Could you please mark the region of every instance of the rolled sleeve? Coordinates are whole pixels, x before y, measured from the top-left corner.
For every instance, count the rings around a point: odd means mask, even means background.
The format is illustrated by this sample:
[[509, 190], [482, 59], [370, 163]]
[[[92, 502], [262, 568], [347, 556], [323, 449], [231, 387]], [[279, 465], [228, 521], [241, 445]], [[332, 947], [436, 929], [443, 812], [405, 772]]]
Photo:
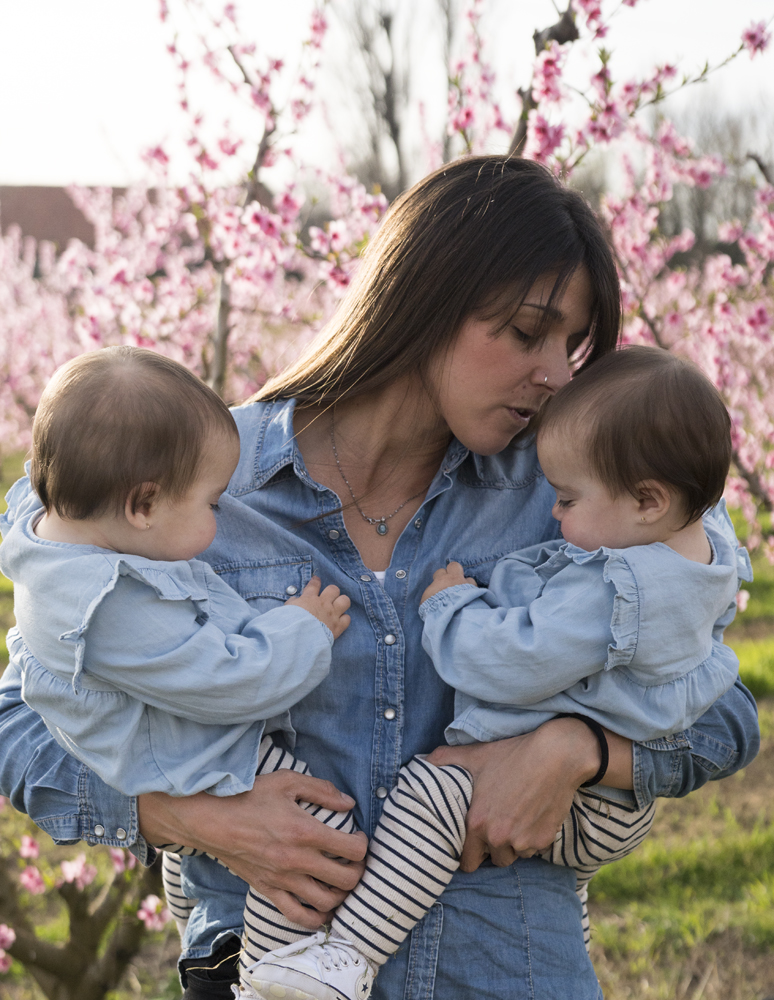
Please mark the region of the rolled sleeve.
[[[760, 738], [755, 701], [749, 692], [738, 679], [734, 686], [722, 697], [689, 730], [656, 740], [633, 744], [633, 775], [634, 793], [638, 808], [643, 809], [657, 797], [682, 797], [709, 781], [722, 779], [749, 765], [760, 750]], [[720, 646], [719, 656], [725, 650], [734, 655], [728, 648]]]
[[7, 797], [16, 810], [26, 814], [59, 845], [70, 844], [83, 840], [91, 845], [101, 844], [128, 849], [145, 865], [152, 863], [156, 853], [139, 834], [137, 800], [121, 794], [108, 786], [91, 771], [64, 751], [51, 735], [41, 718], [22, 701], [20, 673], [12, 661], [0, 681], [0, 743], [4, 750], [0, 757], [0, 793]]

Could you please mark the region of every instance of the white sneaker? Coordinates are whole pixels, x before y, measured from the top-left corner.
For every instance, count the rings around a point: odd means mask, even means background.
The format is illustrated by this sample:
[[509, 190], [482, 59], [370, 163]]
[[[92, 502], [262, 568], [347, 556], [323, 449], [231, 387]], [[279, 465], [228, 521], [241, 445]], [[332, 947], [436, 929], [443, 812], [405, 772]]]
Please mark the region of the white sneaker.
[[247, 976], [258, 996], [266, 1000], [367, 1000], [370, 996], [375, 970], [351, 942], [330, 937], [323, 930], [310, 937], [268, 953], [247, 970]]
[[232, 996], [238, 1000], [262, 1000], [262, 998], [248, 985], [243, 982], [240, 982], [239, 986], [232, 984], [231, 988]]

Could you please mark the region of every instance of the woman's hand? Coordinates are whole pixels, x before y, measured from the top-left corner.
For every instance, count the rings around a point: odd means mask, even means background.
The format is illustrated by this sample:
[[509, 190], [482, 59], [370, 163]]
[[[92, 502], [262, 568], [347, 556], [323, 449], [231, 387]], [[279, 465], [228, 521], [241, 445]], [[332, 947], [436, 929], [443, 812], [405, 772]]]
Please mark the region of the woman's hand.
[[[331, 918], [331, 912], [355, 886], [362, 875], [368, 840], [363, 833], [346, 834], [325, 825], [298, 806], [299, 801], [311, 802], [336, 811], [350, 810], [355, 802], [329, 782], [288, 770], [257, 777], [252, 791], [224, 799], [203, 793], [185, 798], [175, 798], [162, 793], [150, 793], [138, 796], [140, 831], [149, 843], [180, 843], [212, 853], [259, 892], [268, 897], [286, 917], [313, 931]], [[312, 905], [313, 911], [301, 905], [299, 898]], [[334, 859], [347, 858], [349, 865]]]
[[437, 569], [433, 576], [433, 582], [425, 589], [420, 600], [420, 604], [442, 590], [462, 584], [470, 584], [474, 586], [479, 586], [474, 579], [465, 577], [462, 565], [455, 561], [450, 561], [447, 566]]
[[[509, 866], [517, 857], [528, 857], [549, 846], [570, 810], [576, 788], [594, 776], [600, 765], [600, 750], [595, 735], [582, 721], [567, 718], [549, 721], [532, 733], [487, 744], [437, 748], [428, 758], [433, 765], [458, 764], [470, 771], [474, 780], [474, 794], [467, 820], [467, 836], [461, 860], [462, 871], [473, 872], [488, 855], [497, 866]], [[631, 788], [631, 742], [607, 732], [610, 752], [609, 785]]]

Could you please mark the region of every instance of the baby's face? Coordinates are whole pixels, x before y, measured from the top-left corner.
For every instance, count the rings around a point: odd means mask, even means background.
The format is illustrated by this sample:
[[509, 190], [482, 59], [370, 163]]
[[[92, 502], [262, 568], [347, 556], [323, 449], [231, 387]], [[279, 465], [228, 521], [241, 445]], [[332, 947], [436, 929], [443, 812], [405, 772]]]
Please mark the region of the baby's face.
[[153, 510], [153, 531], [148, 533], [148, 539], [153, 534], [154, 552], [148, 557], [164, 561], [189, 560], [201, 554], [214, 540], [216, 532], [216, 511], [219, 499], [226, 489], [236, 467], [239, 456], [239, 443], [236, 437], [219, 433], [211, 435], [206, 443], [199, 475], [184, 496], [176, 499], [160, 498]]
[[538, 458], [548, 481], [554, 487], [557, 498], [552, 511], [553, 517], [560, 522], [562, 535], [565, 540], [586, 550], [592, 551], [600, 547], [623, 548], [644, 543], [640, 512], [638, 499], [627, 492], [618, 496], [612, 496], [606, 487], [592, 474], [583, 451], [582, 435], [573, 441], [563, 427], [538, 436]]

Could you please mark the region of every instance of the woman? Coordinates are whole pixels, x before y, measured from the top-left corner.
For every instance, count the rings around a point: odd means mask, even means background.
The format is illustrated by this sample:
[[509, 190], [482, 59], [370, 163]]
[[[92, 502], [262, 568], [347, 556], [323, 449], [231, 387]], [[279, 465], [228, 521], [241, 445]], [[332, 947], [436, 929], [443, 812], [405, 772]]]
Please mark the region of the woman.
[[[553, 500], [526, 432], [541, 404], [569, 379], [575, 362], [590, 363], [615, 346], [621, 316], [615, 266], [598, 224], [580, 196], [563, 188], [543, 167], [518, 159], [479, 156], [445, 166], [396, 202], [365, 256], [350, 293], [324, 334], [295, 365], [235, 412], [241, 435], [242, 457], [221, 508], [218, 537], [206, 556], [220, 575], [261, 610], [299, 591], [314, 571], [352, 598], [352, 626], [336, 644], [331, 676], [293, 710], [297, 755], [309, 763], [315, 778], [285, 772], [259, 778], [252, 792], [235, 798], [142, 796], [137, 809], [63, 754], [20, 700], [16, 670], [10, 667], [0, 690], [0, 790], [56, 838], [145, 847], [144, 842], [183, 842], [212, 852], [270, 897], [290, 917], [315, 928], [358, 878], [360, 866], [340, 866], [327, 855], [361, 860], [366, 840], [331, 831], [294, 806], [298, 798], [341, 810], [355, 801], [359, 827], [370, 835], [401, 763], [442, 744], [444, 726], [452, 718], [452, 698], [420, 647], [419, 597], [436, 567], [453, 558], [485, 585], [497, 557], [558, 533], [550, 512]], [[530, 858], [552, 840], [577, 787], [597, 772], [601, 754], [595, 736], [577, 719], [556, 719], [529, 735], [493, 744], [437, 750], [433, 760], [465, 764], [476, 785], [461, 873], [375, 982], [375, 998], [595, 998], [600, 990], [585, 952], [573, 871]], [[609, 733], [611, 759], [605, 783], [632, 791], [640, 807], [659, 794], [679, 795], [745, 765], [758, 750], [754, 703], [739, 684], [688, 733], [640, 747]], [[227, 996], [241, 919], [245, 884], [205, 857], [184, 860], [184, 875], [198, 899], [185, 939], [186, 998]], [[718, 644], [715, 656], [734, 656]]]

